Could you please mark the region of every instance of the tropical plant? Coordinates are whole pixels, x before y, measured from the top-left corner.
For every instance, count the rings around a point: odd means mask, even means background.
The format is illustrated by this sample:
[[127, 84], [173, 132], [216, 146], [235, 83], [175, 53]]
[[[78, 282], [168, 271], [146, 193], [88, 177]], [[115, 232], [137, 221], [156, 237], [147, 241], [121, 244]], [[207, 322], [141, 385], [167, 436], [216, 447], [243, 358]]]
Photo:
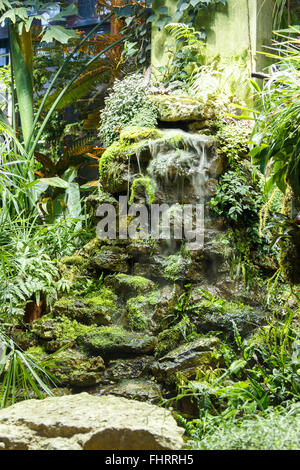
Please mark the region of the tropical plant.
[[209, 206], [219, 215], [220, 215], [232, 223], [238, 223], [245, 226], [252, 225], [258, 221], [258, 213], [263, 201], [262, 196], [258, 194], [253, 187], [254, 186], [249, 184], [245, 175], [233, 171], [229, 171], [220, 178], [216, 193], [216, 194], [210, 201]]
[[48, 368], [57, 367], [58, 364], [55, 356], [57, 352], [39, 361], [32, 356], [24, 353], [4, 332], [0, 331], [0, 378], [1, 382], [0, 389], [0, 409], [23, 399], [27, 399], [33, 396], [42, 399], [46, 395], [53, 395], [51, 390], [55, 385], [53, 377]]
[[[23, 136], [26, 150], [28, 154], [28, 159], [32, 160], [37, 146], [47, 124], [62, 99], [74, 84], [91, 65], [116, 45], [122, 42], [123, 38], [105, 47], [91, 58], [74, 76], [55, 97], [44, 117], [43, 122], [37, 127], [39, 120], [47, 102], [49, 96], [55, 85], [58, 78], [66, 66], [75, 56], [77, 52], [84, 44], [95, 32], [111, 15], [107, 16], [98, 24], [84, 37], [67, 57], [56, 73], [44, 95], [38, 110], [33, 117], [32, 56], [32, 50], [31, 33], [30, 29], [34, 16], [29, 16], [25, 6], [19, 7], [19, 2], [9, 2], [5, 1], [0, 4], [0, 11], [3, 13], [0, 20], [5, 21], [8, 17], [10, 24], [11, 36], [12, 76], [12, 83], [16, 82], [16, 87], [22, 124]], [[64, 43], [70, 38], [70, 34], [64, 35], [60, 26], [53, 30], [51, 25], [44, 30], [43, 40], [50, 42], [57, 39]], [[39, 2], [34, 1], [25, 3], [28, 8], [31, 5], [37, 11]], [[65, 16], [66, 11], [59, 14], [60, 19]], [[15, 31], [25, 36], [19, 38]], [[21, 47], [23, 39], [26, 46]], [[71, 14], [68, 8], [67, 13]], [[74, 31], [71, 36], [74, 37]]]
[[[100, 126], [99, 133], [100, 137], [106, 146], [111, 145], [119, 136], [121, 130], [130, 125], [143, 124], [143, 127], [155, 127], [157, 123], [157, 112], [155, 106], [147, 98], [147, 90], [149, 85], [146, 82], [145, 78], [142, 74], [136, 73], [124, 78], [123, 80], [116, 80], [108, 96], [105, 101], [105, 107], [100, 116]], [[142, 114], [148, 116], [145, 123]]]
[[271, 49], [266, 55], [278, 61], [273, 68], [269, 79], [262, 90], [257, 89], [262, 109], [257, 114], [256, 124], [252, 140], [255, 145], [251, 152], [253, 163], [259, 167], [262, 173], [267, 174], [266, 193], [276, 186], [284, 193], [290, 185], [296, 197], [300, 195], [300, 135], [299, 131], [300, 125], [299, 117], [300, 103], [300, 52], [299, 27], [291, 27], [287, 30], [276, 32], [276, 38]]

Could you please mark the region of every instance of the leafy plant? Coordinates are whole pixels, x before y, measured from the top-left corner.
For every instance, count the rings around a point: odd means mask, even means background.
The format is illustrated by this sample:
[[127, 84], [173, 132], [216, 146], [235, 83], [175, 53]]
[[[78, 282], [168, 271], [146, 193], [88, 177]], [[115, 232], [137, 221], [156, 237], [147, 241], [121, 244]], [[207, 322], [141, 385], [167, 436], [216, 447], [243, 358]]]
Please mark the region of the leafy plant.
[[215, 212], [234, 224], [238, 223], [246, 226], [253, 225], [253, 223], [257, 222], [259, 209], [262, 203], [262, 196], [258, 194], [253, 187], [248, 183], [247, 178], [243, 175], [233, 171], [229, 171], [220, 178], [216, 194], [210, 201], [209, 205]]
[[267, 175], [266, 192], [268, 192], [276, 185], [284, 194], [289, 184], [292, 188], [295, 196], [300, 196], [300, 180], [299, 175], [300, 169], [299, 162], [300, 148], [299, 125], [300, 93], [299, 95], [300, 79], [299, 69], [300, 59], [300, 52], [299, 27], [290, 27], [290, 29], [275, 33], [277, 38], [274, 42], [270, 52], [264, 54], [279, 61], [273, 68], [269, 79], [261, 92], [257, 90], [261, 105], [261, 110], [257, 115], [255, 128], [252, 140], [255, 145], [250, 154], [254, 164], [260, 168], [261, 172]]
[[30, 398], [32, 394], [41, 399], [46, 395], [53, 395], [51, 390], [55, 385], [52, 375], [47, 368], [53, 367], [57, 367], [57, 361], [55, 357], [57, 352], [39, 361], [32, 356], [24, 353], [6, 334], [0, 331], [0, 377], [1, 381], [0, 390], [0, 408], [3, 408], [14, 403], [19, 400]]
[[145, 82], [144, 76], [137, 73], [127, 77], [122, 80], [116, 80], [109, 95], [105, 101], [105, 107], [100, 116], [101, 122], [99, 134], [105, 145], [108, 146], [118, 139], [121, 130], [130, 125], [137, 125], [143, 120], [143, 116], [147, 115], [147, 121], [143, 123], [143, 127], [155, 127], [157, 112], [155, 107], [151, 102], [147, 100], [147, 92], [148, 86]]

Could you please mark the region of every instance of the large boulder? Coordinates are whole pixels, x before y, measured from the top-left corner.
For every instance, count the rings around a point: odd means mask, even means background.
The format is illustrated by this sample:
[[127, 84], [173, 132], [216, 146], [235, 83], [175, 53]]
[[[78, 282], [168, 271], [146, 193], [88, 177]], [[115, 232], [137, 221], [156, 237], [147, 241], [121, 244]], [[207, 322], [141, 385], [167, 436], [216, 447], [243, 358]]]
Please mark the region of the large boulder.
[[170, 412], [157, 406], [111, 395], [98, 397], [85, 393], [49, 398], [42, 400], [30, 400], [21, 402], [0, 411], [0, 448], [8, 450], [180, 450], [183, 445], [182, 435], [184, 431], [178, 427]]
[[195, 98], [189, 96], [167, 95], [150, 95], [149, 97], [156, 107], [158, 112], [158, 116], [159, 120], [168, 122], [189, 121], [205, 121], [208, 119], [213, 119], [215, 116], [215, 111], [211, 105], [202, 102]]

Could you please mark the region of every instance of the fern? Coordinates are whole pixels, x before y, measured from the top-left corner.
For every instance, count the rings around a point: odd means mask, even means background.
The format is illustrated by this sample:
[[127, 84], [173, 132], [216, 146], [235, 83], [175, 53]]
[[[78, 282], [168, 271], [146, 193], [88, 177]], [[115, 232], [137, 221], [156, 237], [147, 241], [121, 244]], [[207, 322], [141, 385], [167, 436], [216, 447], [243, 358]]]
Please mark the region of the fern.
[[170, 23], [165, 26], [165, 30], [171, 35], [174, 36], [177, 41], [182, 41], [186, 43], [185, 47], [189, 47], [196, 48], [200, 50], [204, 49], [204, 44], [201, 32], [195, 30], [195, 28], [189, 26], [183, 23]]
[[[60, 101], [57, 107], [57, 110], [61, 110], [71, 105], [81, 98], [89, 94], [97, 83], [101, 82], [101, 77], [104, 72], [108, 71], [109, 67], [105, 65], [103, 65], [88, 72], [83, 75], [77, 80], [73, 84]], [[45, 106], [45, 110], [49, 110], [54, 102], [57, 98], [61, 92], [60, 88], [50, 95], [46, 102]]]

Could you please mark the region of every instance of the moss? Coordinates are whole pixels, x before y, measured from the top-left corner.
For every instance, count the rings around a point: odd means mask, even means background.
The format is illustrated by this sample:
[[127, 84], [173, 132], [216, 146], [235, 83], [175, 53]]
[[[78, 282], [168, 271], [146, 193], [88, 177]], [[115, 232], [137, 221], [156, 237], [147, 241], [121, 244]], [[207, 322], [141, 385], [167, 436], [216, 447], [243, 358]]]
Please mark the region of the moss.
[[193, 328], [188, 317], [185, 316], [181, 321], [174, 326], [163, 331], [158, 335], [156, 348], [155, 349], [155, 354], [157, 357], [161, 357], [170, 351], [176, 348], [180, 345], [185, 341], [185, 337], [192, 332]]
[[99, 167], [99, 172], [100, 180], [103, 184], [107, 178], [113, 182], [114, 180], [117, 186], [117, 180], [121, 178], [123, 172], [120, 163], [127, 162], [128, 156], [136, 153], [141, 147], [141, 143], [133, 143], [125, 140], [115, 142], [109, 147], [106, 150], [103, 154], [100, 160]]
[[62, 298], [55, 303], [54, 308], [55, 315], [63, 315], [86, 324], [94, 324], [107, 325], [111, 320], [110, 315], [118, 312], [118, 306], [115, 304], [117, 299], [114, 293], [104, 286], [102, 286], [96, 293], [94, 290], [81, 297], [78, 296], [74, 297]]
[[88, 260], [81, 256], [77, 255], [72, 255], [74, 256], [66, 256], [61, 259], [61, 263], [68, 265], [80, 267], [85, 268], [88, 264], [89, 263]]
[[26, 354], [31, 355], [38, 359], [42, 359], [46, 354], [46, 353], [43, 347], [39, 345], [35, 346], [33, 346], [29, 348], [25, 351]]
[[129, 293], [135, 292], [138, 294], [142, 294], [148, 291], [153, 289], [155, 285], [152, 281], [144, 277], [140, 276], [134, 276], [121, 273], [111, 277], [110, 281], [117, 284], [117, 286], [126, 291], [131, 292]]
[[161, 294], [160, 290], [158, 289], [154, 291], [147, 295], [147, 301], [148, 301], [150, 305], [155, 306], [158, 302], [160, 298]]
[[120, 140], [121, 142], [125, 141], [128, 142], [139, 142], [145, 140], [155, 140], [162, 137], [163, 133], [159, 130], [155, 128], [140, 127], [134, 126], [128, 126], [121, 132], [120, 136]]
[[146, 197], [148, 204], [153, 204], [155, 197], [155, 187], [153, 181], [150, 177], [140, 177], [135, 179], [134, 178], [131, 189], [131, 194], [129, 202], [130, 205], [133, 204], [138, 196]]
[[104, 242], [97, 237], [96, 237], [92, 239], [84, 246], [84, 250], [90, 255], [94, 254], [95, 251], [99, 249], [100, 249]]
[[97, 325], [84, 325], [80, 323], [75, 320], [71, 320], [63, 315], [56, 323], [56, 332], [57, 340], [66, 340], [73, 341], [77, 339], [78, 337], [97, 332]]
[[185, 259], [181, 254], [176, 254], [174, 255], [170, 255], [167, 259], [167, 264], [164, 271], [165, 275], [166, 278], [170, 280], [175, 281], [185, 277], [189, 260]]
[[156, 338], [144, 333], [131, 332], [126, 330], [120, 326], [105, 326], [98, 328], [96, 333], [84, 336], [80, 341], [84, 348], [95, 354], [95, 353], [112, 357], [116, 355], [121, 358], [123, 354], [142, 354], [150, 352], [154, 349], [156, 342]]
[[300, 246], [294, 243], [293, 239], [288, 239], [283, 242], [281, 250], [280, 259], [279, 263], [280, 269], [286, 281], [291, 284], [294, 285], [300, 284], [300, 265], [299, 261], [300, 257]]
[[126, 306], [128, 310], [128, 326], [130, 330], [135, 331], [148, 331], [148, 319], [144, 312], [147, 304], [147, 297], [143, 296], [137, 296], [139, 297], [128, 299]]
[[100, 290], [97, 294], [95, 293], [91, 293], [83, 299], [85, 304], [90, 307], [95, 309], [95, 311], [100, 310], [102, 313], [116, 311], [118, 308], [116, 304], [117, 299], [115, 294], [105, 286], [102, 286]]

